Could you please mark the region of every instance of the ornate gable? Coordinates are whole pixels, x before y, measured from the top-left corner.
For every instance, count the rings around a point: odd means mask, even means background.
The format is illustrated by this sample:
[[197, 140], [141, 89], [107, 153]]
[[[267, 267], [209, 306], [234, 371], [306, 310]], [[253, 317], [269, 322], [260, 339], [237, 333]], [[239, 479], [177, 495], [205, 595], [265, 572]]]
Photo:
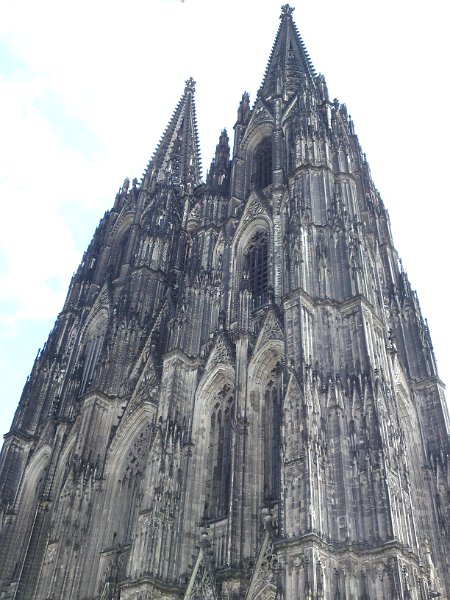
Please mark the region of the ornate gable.
[[98, 292], [96, 296], [92, 307], [90, 311], [90, 318], [92, 321], [92, 315], [95, 317], [102, 309], [107, 311], [109, 315], [110, 309], [111, 304], [112, 306], [111, 297], [111, 289], [107, 280], [102, 287]]
[[227, 335], [223, 332], [220, 332], [216, 337], [211, 351], [208, 358], [206, 366], [206, 371], [208, 372], [218, 365], [223, 364], [229, 365], [234, 369], [234, 353], [230, 342]]
[[245, 599], [248, 600], [275, 600], [279, 597], [277, 589], [277, 576], [276, 571], [278, 567], [278, 560], [273, 543], [271, 525], [265, 530], [260, 550], [249, 587]]
[[290, 368], [290, 375], [288, 381], [286, 390], [284, 403], [286, 407], [290, 408], [298, 406], [302, 402], [303, 398], [303, 394], [298, 378], [297, 374]]
[[137, 384], [127, 407], [126, 413], [130, 414], [143, 403], [148, 402], [152, 404], [156, 404], [158, 399], [159, 387], [159, 377], [156, 370], [153, 358], [154, 357], [150, 356]]
[[254, 350], [255, 355], [267, 342], [275, 340], [284, 341], [284, 335], [282, 326], [273, 308], [271, 308], [267, 313], [264, 319]]
[[201, 548], [188, 585], [186, 592], [184, 596], [184, 600], [219, 600], [220, 597], [216, 580], [208, 543], [205, 533], [201, 541]]
[[245, 145], [255, 129], [263, 123], [274, 123], [274, 118], [268, 106], [262, 99], [258, 99], [252, 112], [251, 115], [242, 144]]
[[248, 223], [254, 220], [259, 217], [263, 217], [265, 219], [271, 219], [271, 209], [261, 194], [254, 192], [250, 195], [246, 205], [238, 227], [238, 231], [245, 227]]
[[[167, 301], [165, 300], [158, 309], [158, 311], [153, 322], [151, 330], [147, 337], [147, 339], [139, 357], [136, 361], [131, 374], [131, 379], [134, 380], [142, 377], [144, 372], [151, 363], [155, 369], [155, 354], [157, 351], [158, 331], [161, 325], [161, 319], [163, 311], [167, 306]], [[161, 376], [160, 371], [156, 371], [157, 378], [158, 382]]]

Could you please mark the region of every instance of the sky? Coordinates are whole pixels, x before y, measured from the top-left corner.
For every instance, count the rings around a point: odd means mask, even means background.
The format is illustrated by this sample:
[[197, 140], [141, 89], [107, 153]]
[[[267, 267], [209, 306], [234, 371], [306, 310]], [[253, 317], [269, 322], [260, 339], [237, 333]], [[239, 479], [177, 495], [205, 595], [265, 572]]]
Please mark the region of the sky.
[[[183, 92], [185, 80], [192, 76], [196, 81], [196, 104], [204, 176], [210, 163], [221, 129], [226, 126], [231, 138], [241, 93], [248, 90], [252, 102], [260, 85], [278, 27], [281, 3], [277, 0], [88, 0], [67, 1], [55, 0], [2, 0], [0, 7], [0, 372], [2, 387], [0, 402], [0, 435], [8, 431], [23, 385], [64, 301], [68, 285], [103, 213], [110, 208], [124, 179], [141, 176]], [[448, 143], [450, 132], [448, 113], [448, 61], [450, 54], [446, 6], [444, 0], [365, 0], [323, 0], [319, 3], [291, 0], [295, 19], [316, 70], [326, 76], [330, 96], [346, 104], [371, 168], [372, 175], [390, 215], [394, 241], [429, 324], [441, 378], [450, 383], [450, 358], [447, 348], [450, 330], [447, 302], [449, 188]]]

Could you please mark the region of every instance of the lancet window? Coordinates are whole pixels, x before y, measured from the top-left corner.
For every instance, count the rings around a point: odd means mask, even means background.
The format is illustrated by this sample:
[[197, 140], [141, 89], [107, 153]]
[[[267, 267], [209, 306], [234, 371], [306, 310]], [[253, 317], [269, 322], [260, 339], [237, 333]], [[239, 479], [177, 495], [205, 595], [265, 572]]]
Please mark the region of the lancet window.
[[[126, 465], [121, 482], [121, 489], [119, 495], [120, 499], [121, 515], [119, 522], [118, 529], [123, 537], [118, 540], [124, 543], [130, 542], [138, 504], [141, 479], [145, 464], [150, 442], [150, 423], [145, 428], [141, 433], [128, 453]], [[123, 531], [120, 530], [124, 527]]]
[[126, 252], [130, 233], [129, 231], [123, 235], [120, 240], [116, 248], [114, 253], [113, 264], [113, 270], [114, 278], [119, 277], [121, 272], [122, 266], [126, 257]]
[[106, 316], [96, 321], [94, 325], [90, 327], [86, 337], [87, 339], [84, 355], [83, 371], [81, 385], [81, 393], [84, 393], [91, 388], [91, 383], [95, 373], [95, 369], [101, 352], [103, 347], [106, 331], [107, 321]]
[[205, 517], [211, 520], [221, 518], [227, 515], [230, 493], [231, 467], [231, 437], [233, 410], [233, 396], [231, 391], [226, 385], [217, 396], [216, 401], [210, 416], [210, 429], [208, 455], [208, 467], [207, 471]]
[[259, 190], [263, 189], [271, 184], [272, 180], [272, 148], [271, 139], [267, 138], [256, 149], [254, 156], [254, 178], [255, 188]]
[[282, 383], [280, 365], [276, 365], [278, 366], [272, 371], [270, 379], [265, 391], [262, 420], [263, 426], [263, 461], [264, 471], [263, 475], [264, 483], [264, 500], [268, 503], [273, 503], [277, 501], [279, 497], [280, 487], [280, 447], [281, 413]]
[[268, 299], [268, 238], [266, 232], [260, 231], [254, 236], [249, 245], [246, 252], [246, 272], [248, 279], [248, 285], [252, 295], [253, 305], [254, 309], [264, 305]]

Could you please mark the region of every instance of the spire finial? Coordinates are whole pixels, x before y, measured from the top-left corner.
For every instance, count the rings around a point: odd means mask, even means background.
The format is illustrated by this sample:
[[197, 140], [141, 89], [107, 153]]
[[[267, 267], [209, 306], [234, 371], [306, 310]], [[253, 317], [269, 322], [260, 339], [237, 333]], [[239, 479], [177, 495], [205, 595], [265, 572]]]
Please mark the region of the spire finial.
[[195, 92], [195, 87], [196, 83], [194, 79], [191, 77], [185, 81], [185, 93], [190, 92]]
[[281, 7], [282, 13], [280, 16], [280, 19], [283, 19], [285, 17], [290, 17], [295, 9], [295, 7], [292, 7], [288, 4], [286, 4]]

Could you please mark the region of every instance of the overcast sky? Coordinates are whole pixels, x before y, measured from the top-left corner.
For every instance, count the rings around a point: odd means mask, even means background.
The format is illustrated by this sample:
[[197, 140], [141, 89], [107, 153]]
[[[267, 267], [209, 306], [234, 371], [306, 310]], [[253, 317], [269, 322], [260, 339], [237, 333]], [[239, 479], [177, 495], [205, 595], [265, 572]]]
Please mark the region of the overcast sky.
[[[196, 99], [200, 142], [205, 174], [223, 126], [232, 134], [238, 103], [244, 90], [249, 92], [252, 101], [261, 82], [279, 22], [280, 0], [130, 0], [125, 1], [2, 0], [0, 8], [0, 375], [3, 389], [0, 401], [0, 433], [6, 433], [38, 348], [42, 346], [64, 301], [68, 284], [103, 212], [112, 206], [115, 194], [126, 176], [139, 179], [184, 89], [184, 81], [191, 76], [197, 81]], [[447, 305], [449, 172], [448, 62], [450, 55], [446, 3], [441, 0], [422, 2], [411, 0], [323, 0], [316, 2], [293, 0], [294, 17], [316, 70], [325, 75], [331, 97], [346, 103], [391, 219], [394, 240], [429, 323], [442, 380], [450, 382], [450, 359], [447, 347], [450, 331]]]

